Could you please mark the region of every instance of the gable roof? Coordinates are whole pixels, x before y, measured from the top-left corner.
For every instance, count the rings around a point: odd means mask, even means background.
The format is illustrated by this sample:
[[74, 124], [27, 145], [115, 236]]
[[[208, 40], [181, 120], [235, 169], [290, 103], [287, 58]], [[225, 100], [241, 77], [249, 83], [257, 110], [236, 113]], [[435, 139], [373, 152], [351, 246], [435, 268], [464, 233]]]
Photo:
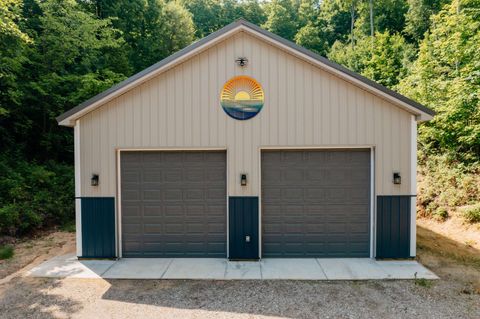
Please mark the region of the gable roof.
[[138, 73], [115, 85], [103, 92], [89, 99], [59, 116], [56, 119], [60, 125], [67, 126], [74, 126], [75, 120], [97, 108], [116, 97], [135, 87], [168, 69], [188, 59], [199, 52], [208, 48], [237, 32], [244, 31], [264, 40], [275, 46], [280, 47], [288, 52], [346, 80], [376, 95], [383, 97], [398, 106], [415, 115], [418, 121], [430, 120], [435, 115], [434, 111], [418, 103], [365, 77], [323, 57], [292, 42], [259, 27], [243, 19], [240, 19], [236, 21], [192, 44]]

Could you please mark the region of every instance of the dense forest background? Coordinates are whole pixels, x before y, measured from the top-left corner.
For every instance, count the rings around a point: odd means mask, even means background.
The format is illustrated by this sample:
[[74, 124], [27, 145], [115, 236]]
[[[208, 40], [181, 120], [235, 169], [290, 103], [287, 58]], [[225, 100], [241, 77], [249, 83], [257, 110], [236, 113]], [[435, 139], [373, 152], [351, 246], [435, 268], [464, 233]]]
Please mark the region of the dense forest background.
[[55, 117], [85, 100], [212, 32], [241, 17], [360, 73], [433, 109], [438, 113], [434, 120], [419, 126], [419, 214], [443, 219], [458, 207], [470, 205], [470, 221], [480, 221], [479, 193], [480, 133], [480, 0], [275, 0], [271, 1], [239, 0], [0, 0], [0, 233], [20, 236], [49, 226], [70, 224], [74, 219], [73, 130], [58, 126]]

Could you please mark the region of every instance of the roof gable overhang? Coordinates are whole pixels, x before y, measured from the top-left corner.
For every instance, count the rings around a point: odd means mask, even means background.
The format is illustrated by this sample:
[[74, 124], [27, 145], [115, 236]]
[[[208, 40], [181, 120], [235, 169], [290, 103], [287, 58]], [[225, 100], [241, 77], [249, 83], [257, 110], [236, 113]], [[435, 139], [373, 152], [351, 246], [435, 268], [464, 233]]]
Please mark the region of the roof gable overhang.
[[414, 115], [419, 122], [429, 120], [435, 115], [434, 111], [412, 100], [369, 79], [298, 45], [263, 29], [245, 20], [240, 19], [198, 41], [140, 72], [69, 110], [56, 118], [59, 124], [65, 126], [74, 126], [76, 120], [106, 103], [145, 82], [155, 77], [161, 73], [185, 61], [231, 36], [239, 32], [245, 32], [289, 53], [365, 90], [388, 101]]

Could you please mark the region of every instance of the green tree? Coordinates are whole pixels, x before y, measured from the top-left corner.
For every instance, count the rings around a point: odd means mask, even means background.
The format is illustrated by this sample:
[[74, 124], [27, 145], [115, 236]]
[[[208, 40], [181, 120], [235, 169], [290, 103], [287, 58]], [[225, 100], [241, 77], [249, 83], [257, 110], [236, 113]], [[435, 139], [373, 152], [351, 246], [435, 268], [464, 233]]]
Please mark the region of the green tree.
[[241, 17], [242, 17], [248, 21], [257, 25], [261, 25], [266, 22], [266, 15], [264, 10], [259, 1], [260, 0], [247, 0], [239, 2]]
[[[372, 4], [374, 31], [378, 31], [382, 33], [387, 30], [391, 33], [400, 33], [403, 31], [405, 24], [405, 15], [408, 10], [408, 3], [404, 0], [374, 0]], [[359, 28], [361, 28], [363, 34], [370, 34], [370, 2], [365, 0], [363, 1], [359, 1], [358, 5], [359, 17], [357, 24]]]
[[292, 0], [274, 0], [266, 5], [265, 9], [267, 17], [266, 21], [262, 26], [269, 31], [289, 40], [293, 41], [297, 32], [299, 28], [298, 11], [300, 2]]
[[324, 38], [325, 33], [319, 23], [320, 9], [320, 2], [313, 0], [305, 0], [300, 3], [299, 12], [299, 19], [301, 27], [296, 34], [294, 39], [296, 43], [304, 47], [323, 55], [325, 55], [329, 48], [329, 44]]
[[255, 24], [260, 25], [264, 23], [266, 19], [265, 13], [259, 0], [246, 0], [242, 1], [234, 0], [181, 0], [181, 4], [192, 14], [194, 23], [196, 29], [195, 38], [202, 38], [207, 35], [240, 18], [243, 18]]
[[295, 37], [296, 43], [322, 55], [326, 55], [333, 44], [336, 40], [345, 40], [350, 32], [351, 20], [351, 13], [349, 1], [331, 0], [323, 0], [318, 6], [315, 14], [311, 15], [311, 20], [301, 27]]
[[[110, 19], [99, 19], [84, 10], [73, 0], [48, 0], [39, 4], [38, 9], [41, 13], [40, 17], [31, 19], [39, 25], [27, 23], [25, 32], [35, 40], [23, 52], [24, 57], [17, 75], [16, 84], [22, 92], [18, 99], [18, 104], [9, 106], [9, 117], [2, 124], [2, 129], [8, 133], [1, 137], [4, 150], [12, 149], [16, 151], [23, 149], [27, 157], [42, 160], [50, 159], [70, 160], [71, 140], [71, 132], [58, 127], [54, 117], [126, 77], [122, 72], [124, 68], [117, 52], [123, 42], [120, 32], [112, 28]], [[24, 18], [29, 20], [28, 9]]]
[[416, 42], [419, 42], [423, 37], [425, 33], [430, 27], [430, 17], [434, 14], [438, 13], [444, 5], [450, 2], [449, 0], [408, 0], [408, 10], [405, 15], [406, 23], [405, 27], [404, 32]]
[[[133, 68], [133, 72], [138, 72], [170, 55], [193, 42], [194, 26], [191, 15], [178, 1], [150, 0], [99, 0], [95, 2], [87, 2], [84, 6], [91, 12], [102, 19], [109, 18], [113, 27], [121, 31], [125, 44], [122, 49], [130, 64]], [[128, 69], [123, 72], [129, 75], [132, 73]]]
[[211, 33], [221, 28], [224, 24], [224, 20], [222, 16], [222, 7], [220, 2], [215, 0], [182, 0], [181, 2], [184, 7], [193, 15], [193, 21], [196, 28], [196, 32], [195, 34], [196, 38], [202, 38]]
[[[18, 22], [21, 18], [22, 3], [18, 0], [0, 0], [0, 123], [8, 114], [8, 110], [14, 106], [18, 105], [21, 92], [17, 84], [17, 76], [25, 59], [22, 53], [24, 46], [31, 42], [31, 38], [20, 29]], [[4, 136], [8, 132], [4, 132], [0, 125], [0, 135]]]
[[411, 45], [407, 44], [404, 39], [399, 33], [391, 34], [387, 31], [382, 33], [377, 32], [372, 40], [371, 36], [361, 35], [357, 40], [354, 48], [347, 42], [336, 41], [328, 56], [332, 60], [349, 68], [385, 86], [392, 88], [397, 85], [400, 79], [406, 76], [408, 67], [414, 56], [414, 51]]
[[30, 39], [27, 34], [21, 31], [17, 23], [21, 17], [20, 12], [21, 14], [22, 4], [20, 0], [0, 0], [0, 35], [5, 36], [9, 36], [23, 41], [27, 43]]
[[450, 158], [467, 162], [480, 162], [480, 8], [480, 0], [454, 0], [450, 5], [446, 5], [440, 12], [432, 17], [432, 23], [430, 31], [421, 43], [418, 59], [414, 64], [411, 70], [411, 74], [402, 81], [399, 88], [402, 93], [436, 110], [437, 114], [433, 120], [422, 125], [419, 129], [420, 144], [426, 155], [439, 153], [448, 154]]
[[194, 26], [190, 13], [176, 2], [170, 2], [166, 3], [161, 0], [148, 0], [145, 8], [143, 12], [143, 19], [140, 17], [140, 22], [139, 29], [129, 31], [129, 36], [131, 43], [135, 48], [131, 53], [130, 60], [136, 72], [140, 71], [170, 55], [190, 44], [194, 38]]

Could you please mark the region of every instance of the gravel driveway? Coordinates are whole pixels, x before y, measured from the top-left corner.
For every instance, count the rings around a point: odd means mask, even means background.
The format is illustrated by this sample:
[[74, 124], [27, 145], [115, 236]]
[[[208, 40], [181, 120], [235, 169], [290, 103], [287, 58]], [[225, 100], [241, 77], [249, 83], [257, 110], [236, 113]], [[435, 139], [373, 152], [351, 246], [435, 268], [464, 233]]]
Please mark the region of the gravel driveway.
[[0, 311], [2, 318], [162, 318], [364, 318], [480, 318], [480, 295], [474, 294], [462, 293], [463, 285], [452, 287], [452, 283], [442, 280], [427, 284], [428, 288], [411, 281], [328, 282], [296, 281], [222, 281], [134, 280], [64, 279], [14, 278], [0, 296]]
[[[461, 252], [459, 246], [453, 246], [433, 233], [427, 237], [423, 230], [420, 234], [419, 260], [442, 278], [434, 281], [395, 280], [363, 281], [196, 281], [166, 280], [116, 280], [88, 279], [53, 279], [24, 277], [26, 270], [54, 256], [73, 251], [74, 234], [54, 234], [44, 239], [27, 244], [23, 254], [19, 248], [14, 259], [0, 265], [0, 271], [15, 267], [25, 267], [17, 272], [0, 280], [0, 318], [86, 318], [90, 319], [103, 318], [139, 319], [150, 318], [317, 318], [468, 318], [480, 319], [480, 269], [476, 258], [465, 264], [468, 259], [450, 258], [441, 248]], [[23, 266], [30, 261], [22, 256], [33, 256], [32, 248], [38, 254], [34, 262]], [[480, 256], [479, 252], [468, 250], [469, 255]]]

